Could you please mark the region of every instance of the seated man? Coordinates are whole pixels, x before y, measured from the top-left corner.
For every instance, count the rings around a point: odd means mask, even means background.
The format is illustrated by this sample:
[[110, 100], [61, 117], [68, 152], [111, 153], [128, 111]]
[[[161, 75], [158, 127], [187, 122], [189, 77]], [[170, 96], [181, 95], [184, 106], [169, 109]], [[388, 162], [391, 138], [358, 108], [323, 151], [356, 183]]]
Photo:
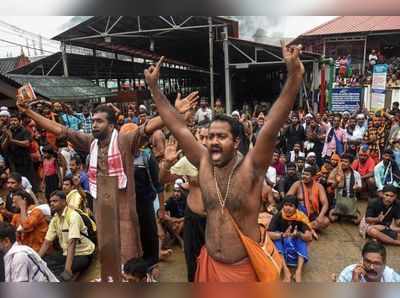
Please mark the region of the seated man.
[[[54, 275], [49, 269], [46, 264], [34, 250], [28, 246], [20, 245], [16, 240], [16, 231], [14, 227], [8, 223], [2, 222], [0, 225], [0, 254], [4, 254], [4, 264], [5, 282], [58, 282], [57, 278]], [[0, 268], [1, 271], [4, 268]]]
[[369, 155], [368, 146], [361, 146], [358, 155], [358, 159], [354, 160], [352, 166], [353, 170], [357, 171], [361, 175], [362, 187], [360, 191], [360, 195], [368, 198], [370, 196], [374, 194], [376, 190], [374, 175], [375, 162]]
[[280, 180], [278, 188], [279, 192], [281, 198], [285, 197], [290, 188], [295, 182], [299, 180], [299, 178], [296, 171], [296, 164], [291, 162], [287, 164], [287, 175], [286, 175]]
[[95, 250], [95, 244], [89, 238], [88, 229], [79, 213], [74, 210], [67, 207], [66, 196], [64, 192], [60, 191], [55, 191], [50, 198], [50, 206], [54, 216], [50, 223], [44, 242], [38, 254], [43, 257], [45, 255], [53, 241], [57, 238], [62, 249], [62, 255], [55, 254], [44, 257], [52, 271], [63, 280], [67, 281], [72, 279], [74, 274], [81, 272], [88, 268], [91, 262], [93, 254]]
[[316, 230], [320, 230], [324, 229], [328, 227], [330, 223], [329, 219], [327, 216], [328, 214], [329, 204], [325, 190], [323, 186], [319, 182], [314, 181], [314, 177], [317, 171], [312, 167], [307, 167], [303, 170], [302, 179], [294, 183], [286, 195], [293, 195], [297, 197], [299, 201], [299, 210], [306, 214], [311, 222], [312, 228]]
[[297, 267], [295, 277], [296, 282], [301, 282], [304, 263], [308, 261], [308, 251], [307, 242], [312, 241], [311, 225], [306, 215], [297, 209], [298, 205], [298, 199], [294, 196], [286, 196], [283, 201], [283, 206], [280, 212], [273, 216], [268, 228], [268, 234], [273, 241], [276, 247], [285, 259], [285, 275], [286, 281], [290, 281], [290, 273], [287, 267]]
[[399, 234], [400, 230], [400, 203], [397, 198], [398, 189], [391, 185], [385, 185], [382, 190], [383, 196], [375, 200], [371, 200], [368, 204], [365, 221], [368, 225], [367, 230], [367, 235], [385, 244], [400, 245], [400, 238]]
[[186, 199], [183, 193], [179, 184], [175, 183], [173, 196], [168, 199], [164, 210], [170, 214], [166, 214], [162, 220], [163, 223], [166, 224], [167, 229], [179, 242], [183, 249], [183, 241], [182, 236], [184, 224], [184, 217], [186, 205]]
[[80, 193], [76, 188], [73, 182], [73, 176], [69, 175], [68, 174], [65, 178], [64, 176], [63, 185], [63, 191], [66, 195], [66, 201], [69, 208], [85, 210], [84, 205], [84, 199], [83, 199], [81, 194]]
[[347, 217], [351, 219], [353, 223], [358, 225], [361, 220], [361, 215], [356, 205], [357, 201], [356, 193], [361, 189], [361, 177], [359, 173], [351, 168], [351, 164], [353, 160], [352, 156], [348, 154], [343, 154], [341, 158], [341, 163], [329, 174], [328, 182], [335, 190], [335, 199], [336, 203], [334, 209], [331, 209], [329, 213], [329, 218], [331, 222], [339, 221], [339, 217]]
[[366, 282], [396, 282], [396, 283], [400, 282], [400, 275], [393, 270], [393, 269], [386, 265], [386, 249], [380, 242], [370, 241], [365, 244], [362, 250], [362, 259], [360, 263], [351, 265], [345, 268], [340, 274], [336, 282], [350, 283], [351, 282], [365, 283]]
[[394, 159], [394, 155], [392, 149], [386, 149], [383, 154], [382, 161], [377, 164], [374, 169], [374, 174], [375, 182], [377, 189], [379, 195], [382, 195], [382, 190], [385, 184], [391, 184], [396, 187], [400, 187], [400, 171], [393, 159]]
[[125, 265], [124, 263], [123, 272], [124, 270], [123, 276], [125, 281], [131, 283], [149, 283], [156, 282], [152, 277], [152, 276], [149, 272], [148, 263], [142, 258], [136, 258], [129, 260]]

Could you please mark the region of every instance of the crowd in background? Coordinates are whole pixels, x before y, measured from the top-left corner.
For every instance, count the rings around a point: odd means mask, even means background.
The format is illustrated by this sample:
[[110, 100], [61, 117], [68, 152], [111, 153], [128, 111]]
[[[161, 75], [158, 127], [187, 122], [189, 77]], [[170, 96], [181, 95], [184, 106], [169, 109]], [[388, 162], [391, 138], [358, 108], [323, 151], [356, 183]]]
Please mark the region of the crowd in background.
[[[304, 265], [309, 261], [309, 242], [325, 236], [321, 232], [339, 220], [348, 220], [358, 226], [363, 236], [387, 245], [400, 245], [400, 204], [397, 199], [400, 183], [400, 112], [398, 103], [394, 103], [392, 109], [375, 113], [362, 109], [353, 113], [306, 113], [301, 110], [293, 111], [279, 134], [270, 167], [266, 173], [259, 220], [268, 230], [271, 238], [284, 258], [287, 266], [296, 268], [295, 279], [301, 282]], [[93, 198], [90, 194], [88, 173], [89, 157], [70, 144], [67, 138], [60, 138], [38, 126], [26, 115], [0, 107], [1, 138], [0, 180], [4, 194], [0, 202], [0, 247], [5, 255], [0, 277], [10, 281], [68, 281], [76, 279], [89, 268], [96, 258], [97, 242]], [[197, 247], [204, 243], [205, 217], [191, 212], [186, 203], [191, 177], [197, 176], [196, 169], [183, 161], [184, 157], [166, 129], [155, 132], [134, 157], [136, 199], [138, 215], [146, 218], [146, 225], [141, 225], [141, 238], [144, 256], [130, 261], [124, 265], [125, 279], [129, 281], [156, 281], [160, 278], [159, 262], [168, 258], [177, 249], [184, 248], [188, 269], [188, 280], [193, 282], [196, 248], [185, 247], [197, 241]], [[59, 125], [91, 135], [94, 106], [83, 105], [74, 107], [58, 102], [37, 101], [30, 108]], [[245, 155], [254, 145], [261, 128], [268, 119], [268, 105], [246, 105], [230, 115], [240, 123], [240, 152]], [[123, 105], [105, 104], [114, 114], [119, 131], [136, 129], [158, 114], [154, 105], [147, 106], [132, 103]], [[217, 98], [213, 110], [203, 98], [196, 109], [192, 109], [185, 119], [200, 143], [207, 138], [207, 127], [215, 115], [224, 113], [223, 102]], [[376, 264], [375, 269], [390, 270], [390, 278], [398, 278], [393, 270], [385, 266], [384, 247], [374, 243], [366, 245], [366, 252], [379, 252], [382, 257], [381, 264]], [[339, 61], [339, 76], [355, 76], [350, 70], [349, 56]], [[195, 216], [200, 223], [196, 237], [185, 234], [185, 227]], [[347, 281], [355, 266], [339, 275], [338, 281]], [[365, 200], [368, 205], [366, 213], [359, 211], [359, 200]], [[342, 72], [345, 63], [346, 75]], [[71, 240], [75, 246], [71, 250]]]

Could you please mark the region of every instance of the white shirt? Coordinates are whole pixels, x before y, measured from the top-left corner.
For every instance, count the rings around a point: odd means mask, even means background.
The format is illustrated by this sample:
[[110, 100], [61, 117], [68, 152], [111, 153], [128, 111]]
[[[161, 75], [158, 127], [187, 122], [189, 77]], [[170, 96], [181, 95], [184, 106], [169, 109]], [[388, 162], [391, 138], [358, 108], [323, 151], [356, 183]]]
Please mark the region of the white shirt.
[[212, 121], [212, 112], [210, 108], [206, 108], [204, 111], [201, 107], [196, 113], [195, 116], [195, 121], [198, 123], [204, 121], [206, 118], [207, 115], [208, 120]]
[[270, 166], [269, 166], [267, 171], [266, 176], [267, 177], [269, 181], [273, 183], [273, 185], [276, 185], [277, 181], [277, 173], [275, 168]]
[[32, 189], [32, 186], [29, 180], [24, 176], [22, 176], [22, 179], [21, 184], [24, 190], [31, 189]]
[[44, 261], [40, 257], [33, 249], [29, 247], [24, 245], [19, 245], [16, 241], [4, 257], [5, 275], [5, 282], [59, 282], [55, 276], [49, 269]]
[[[389, 283], [395, 282], [396, 283], [400, 282], [400, 275], [397, 273], [391, 268], [387, 266], [385, 266], [385, 268], [383, 272], [382, 277], [380, 282]], [[337, 282], [348, 283], [352, 282], [352, 274], [357, 264], [352, 264], [354, 265], [350, 265], [343, 270], [340, 274], [337, 280]], [[362, 277], [360, 282], [364, 283], [368, 282]]]
[[[295, 162], [296, 160], [296, 156], [294, 150], [293, 150], [291, 151], [290, 152], [290, 156], [289, 161], [291, 162]], [[305, 157], [305, 153], [301, 151], [298, 152], [298, 157]]]

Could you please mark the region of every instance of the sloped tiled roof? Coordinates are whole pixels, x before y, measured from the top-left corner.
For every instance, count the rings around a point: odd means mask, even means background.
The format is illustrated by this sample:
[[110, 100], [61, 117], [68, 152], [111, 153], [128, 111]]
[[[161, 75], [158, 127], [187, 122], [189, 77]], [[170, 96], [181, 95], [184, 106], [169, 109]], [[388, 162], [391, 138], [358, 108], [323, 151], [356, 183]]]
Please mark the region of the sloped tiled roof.
[[385, 31], [393, 31], [400, 30], [400, 16], [340, 16], [307, 32], [302, 34], [301, 36], [329, 35], [344, 33], [353, 33]]

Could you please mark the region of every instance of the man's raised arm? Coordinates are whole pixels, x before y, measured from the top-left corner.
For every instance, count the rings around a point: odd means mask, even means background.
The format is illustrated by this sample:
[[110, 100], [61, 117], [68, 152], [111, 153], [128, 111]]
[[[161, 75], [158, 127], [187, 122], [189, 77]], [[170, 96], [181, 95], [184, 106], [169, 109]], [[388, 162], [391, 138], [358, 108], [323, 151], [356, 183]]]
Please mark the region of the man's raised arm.
[[265, 171], [270, 163], [275, 146], [276, 137], [282, 127], [286, 121], [294, 103], [302, 82], [304, 71], [304, 67], [299, 58], [300, 51], [300, 47], [296, 47], [288, 49], [284, 43], [282, 43], [282, 54], [287, 66], [288, 76], [284, 87], [279, 97], [274, 104], [269, 112], [265, 122], [258, 136], [256, 144], [252, 151], [249, 152], [249, 158], [251, 158], [254, 168], [258, 171]]
[[57, 136], [61, 134], [63, 126], [60, 124], [54, 121], [48, 119], [33, 111], [27, 104], [23, 102], [18, 98], [17, 99], [17, 106], [20, 111], [24, 113], [30, 118], [40, 127], [56, 135]]
[[[158, 111], [165, 125], [172, 133], [185, 153], [190, 162], [195, 166], [198, 167], [202, 158], [206, 153], [206, 148], [198, 143], [186, 124], [183, 118], [170, 103], [168, 100], [158, 87], [158, 83], [160, 68], [165, 57], [161, 57], [156, 66], [151, 66], [144, 72], [146, 81], [149, 87]], [[190, 94], [193, 98], [197, 97], [197, 93]]]

